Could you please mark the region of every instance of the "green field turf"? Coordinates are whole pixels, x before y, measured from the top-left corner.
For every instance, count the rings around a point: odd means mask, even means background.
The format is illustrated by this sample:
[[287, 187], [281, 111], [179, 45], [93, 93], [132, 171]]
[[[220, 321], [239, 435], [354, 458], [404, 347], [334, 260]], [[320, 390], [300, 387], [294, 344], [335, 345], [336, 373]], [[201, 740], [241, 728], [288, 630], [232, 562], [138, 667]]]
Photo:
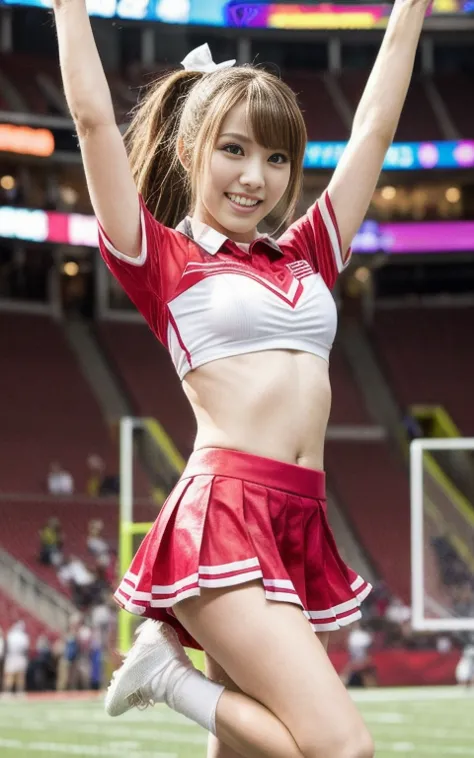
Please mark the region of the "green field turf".
[[[4, 697], [0, 701], [0, 758], [37, 758], [41, 756], [103, 756], [109, 758], [205, 758], [206, 735], [203, 730], [164, 707], [159, 706], [144, 712], [133, 711], [114, 721], [104, 714], [101, 699], [55, 701], [47, 700], [9, 699]], [[434, 688], [430, 689], [369, 690], [353, 694], [376, 740], [378, 758], [389, 758], [403, 754], [414, 757], [465, 758], [474, 757], [474, 692], [453, 688]]]

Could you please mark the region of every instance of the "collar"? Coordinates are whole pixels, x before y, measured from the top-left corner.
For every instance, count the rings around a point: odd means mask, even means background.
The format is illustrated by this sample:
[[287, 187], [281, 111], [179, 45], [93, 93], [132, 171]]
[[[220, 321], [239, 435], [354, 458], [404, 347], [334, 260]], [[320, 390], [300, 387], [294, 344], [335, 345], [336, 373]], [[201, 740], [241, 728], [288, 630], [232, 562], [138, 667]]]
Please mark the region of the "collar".
[[244, 255], [251, 254], [253, 245], [258, 242], [264, 245], [275, 257], [279, 257], [283, 255], [282, 251], [275, 240], [266, 234], [259, 234], [255, 240], [248, 245], [248, 253], [245, 252], [240, 245], [223, 234], [202, 222], [187, 215], [177, 226], [176, 230], [194, 241], [212, 255], [216, 255], [223, 247], [227, 242], [228, 252], [232, 252], [239, 251], [239, 253]]

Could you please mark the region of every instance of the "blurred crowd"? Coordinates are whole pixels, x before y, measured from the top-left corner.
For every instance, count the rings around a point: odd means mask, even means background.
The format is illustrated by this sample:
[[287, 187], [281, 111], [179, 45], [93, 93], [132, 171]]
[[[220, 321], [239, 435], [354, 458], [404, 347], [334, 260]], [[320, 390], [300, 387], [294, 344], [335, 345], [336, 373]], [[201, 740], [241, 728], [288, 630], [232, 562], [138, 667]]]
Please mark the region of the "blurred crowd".
[[116, 606], [112, 596], [112, 591], [116, 583], [117, 561], [117, 550], [103, 537], [104, 523], [100, 518], [90, 520], [85, 538], [85, 558], [66, 552], [66, 540], [60, 520], [52, 516], [39, 532], [38, 560], [44, 565], [49, 567], [67, 591], [76, 609], [70, 617], [66, 634], [54, 637], [40, 636], [35, 640], [30, 640], [24, 620], [19, 619], [7, 630], [0, 629], [0, 670], [1, 689], [5, 692], [41, 691], [56, 690], [99, 689], [104, 682], [106, 660], [113, 654], [116, 635]]
[[106, 662], [112, 650], [115, 637], [115, 616], [113, 600], [109, 596], [89, 608], [88, 612], [78, 612], [71, 616], [67, 632], [62, 636], [51, 639], [45, 635], [40, 635], [34, 643], [27, 634], [25, 622], [19, 619], [4, 634], [0, 627], [0, 672], [3, 666], [3, 679], [1, 688], [2, 692], [21, 694], [26, 690], [30, 692], [80, 690], [99, 690], [104, 684]]
[[[118, 475], [108, 471], [105, 461], [98, 454], [92, 454], [88, 456], [86, 463], [87, 469], [86, 494], [91, 497], [113, 496], [119, 493], [120, 484]], [[69, 496], [75, 494], [76, 489], [74, 479], [71, 473], [58, 461], [52, 461], [50, 465], [46, 480], [46, 487], [48, 494], [56, 496]]]

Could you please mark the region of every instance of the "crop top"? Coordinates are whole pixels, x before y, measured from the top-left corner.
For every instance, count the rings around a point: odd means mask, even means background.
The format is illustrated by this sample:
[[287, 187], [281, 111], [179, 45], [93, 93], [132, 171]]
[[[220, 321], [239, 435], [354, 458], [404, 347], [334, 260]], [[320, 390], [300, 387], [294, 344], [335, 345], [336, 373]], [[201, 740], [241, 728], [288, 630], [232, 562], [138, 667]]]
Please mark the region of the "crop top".
[[319, 200], [276, 241], [267, 235], [259, 236], [246, 249], [211, 227], [186, 217], [175, 230], [162, 225], [151, 215], [140, 196], [142, 240], [141, 254], [135, 259], [118, 251], [99, 224], [99, 246], [104, 261], [147, 322], [156, 337], [168, 350], [181, 380], [191, 370], [216, 359], [271, 349], [287, 349], [307, 352], [328, 360], [337, 327], [336, 305], [330, 292], [340, 271], [348, 264], [349, 254], [344, 262], [336, 219], [327, 190]]

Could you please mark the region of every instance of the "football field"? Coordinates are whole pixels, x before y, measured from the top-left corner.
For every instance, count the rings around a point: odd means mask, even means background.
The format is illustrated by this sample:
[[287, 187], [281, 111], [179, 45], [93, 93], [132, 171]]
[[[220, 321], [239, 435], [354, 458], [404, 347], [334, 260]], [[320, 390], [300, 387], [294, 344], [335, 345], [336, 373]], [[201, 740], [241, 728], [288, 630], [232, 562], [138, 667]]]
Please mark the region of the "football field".
[[[38, 758], [42, 756], [102, 756], [109, 758], [205, 758], [206, 735], [203, 730], [161, 705], [143, 712], [134, 710], [117, 719], [111, 719], [104, 714], [101, 698], [32, 699], [3, 697], [0, 701], [0, 755], [4, 758]], [[393, 758], [396, 754], [424, 758], [474, 758], [474, 692], [456, 688], [358, 690], [353, 695], [375, 738], [378, 758]]]

